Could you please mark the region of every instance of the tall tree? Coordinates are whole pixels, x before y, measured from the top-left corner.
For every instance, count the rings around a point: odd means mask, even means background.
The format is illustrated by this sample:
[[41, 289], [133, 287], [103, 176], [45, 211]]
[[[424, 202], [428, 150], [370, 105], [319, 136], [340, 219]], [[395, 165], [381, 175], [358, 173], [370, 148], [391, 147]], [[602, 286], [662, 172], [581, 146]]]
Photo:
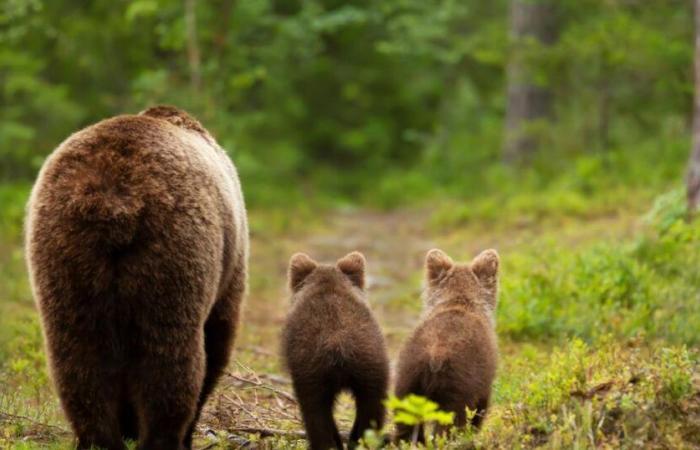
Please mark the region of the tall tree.
[[695, 0], [695, 52], [694, 56], [695, 76], [695, 89], [694, 112], [693, 129], [692, 146], [688, 169], [687, 188], [688, 212], [695, 212], [700, 204], [700, 0]]
[[196, 0], [185, 0], [185, 22], [186, 28], [187, 54], [191, 85], [194, 91], [199, 91], [201, 84], [201, 69], [199, 43], [198, 45], [196, 22]]
[[548, 87], [537, 82], [535, 75], [536, 70], [527, 56], [532, 45], [545, 46], [553, 44], [557, 37], [557, 31], [554, 2], [550, 0], [511, 0], [510, 5], [510, 31], [511, 39], [515, 47], [508, 64], [507, 109], [504, 151], [504, 159], [510, 163], [523, 162], [538, 148], [538, 140], [529, 127], [535, 121], [550, 118], [552, 110], [552, 93]]

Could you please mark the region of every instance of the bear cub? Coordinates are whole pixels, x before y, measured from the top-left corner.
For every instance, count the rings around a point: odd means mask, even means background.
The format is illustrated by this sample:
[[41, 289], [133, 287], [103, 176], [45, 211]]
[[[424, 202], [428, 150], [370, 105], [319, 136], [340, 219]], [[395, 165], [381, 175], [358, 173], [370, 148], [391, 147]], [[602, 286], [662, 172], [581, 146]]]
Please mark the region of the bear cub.
[[[399, 357], [395, 394], [400, 398], [410, 394], [425, 396], [438, 404], [442, 410], [454, 412], [454, 426], [465, 427], [467, 420], [466, 407], [477, 412], [471, 421], [474, 426], [480, 426], [488, 407], [492, 383], [495, 376], [497, 363], [497, 342], [494, 326], [494, 313], [497, 301], [499, 258], [496, 250], [487, 250], [478, 255], [470, 264], [455, 264], [449, 256], [440, 250], [434, 249], [426, 255], [426, 289], [424, 293], [425, 307], [422, 320], [403, 346]], [[412, 427], [400, 426], [397, 431], [397, 439], [406, 440], [411, 438], [413, 431]], [[419, 430], [417, 437], [419, 441], [424, 441], [423, 430]]]
[[384, 425], [385, 411], [383, 401], [386, 397], [389, 377], [389, 364], [383, 335], [368, 305], [365, 287], [365, 257], [357, 251], [339, 259], [335, 265], [318, 264], [305, 254], [296, 254], [291, 258], [288, 274], [292, 305], [282, 336], [282, 354], [291, 376], [295, 393], [299, 403], [311, 450], [343, 449], [343, 443], [333, 418], [333, 408], [336, 397], [342, 390], [348, 390], [354, 397], [356, 404], [356, 417], [349, 439], [349, 448], [354, 448], [368, 428], [380, 429]]

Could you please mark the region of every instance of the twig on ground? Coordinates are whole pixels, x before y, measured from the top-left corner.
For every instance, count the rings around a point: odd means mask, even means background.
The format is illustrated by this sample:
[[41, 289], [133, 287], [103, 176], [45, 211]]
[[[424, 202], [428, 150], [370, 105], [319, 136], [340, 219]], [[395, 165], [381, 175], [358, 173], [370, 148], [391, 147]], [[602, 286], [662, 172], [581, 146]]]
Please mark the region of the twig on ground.
[[297, 416], [288, 412], [287, 411], [284, 404], [279, 405], [279, 403], [283, 403], [276, 398], [278, 400], [278, 406], [273, 408], [269, 406], [261, 405], [262, 408], [274, 415], [278, 415], [291, 420], [301, 423], [301, 419]]
[[245, 402], [235, 393], [232, 394], [238, 399], [234, 399], [225, 394], [221, 394], [223, 398], [236, 405], [238, 408], [251, 417], [258, 426], [264, 426], [264, 424], [256, 414], [247, 408], [246, 409]]
[[240, 349], [243, 351], [248, 351], [252, 353], [264, 356], [276, 356], [275, 353], [258, 346], [246, 346]]
[[280, 375], [274, 374], [262, 374], [261, 373], [260, 378], [265, 379], [273, 383], [279, 384], [290, 385], [292, 381], [288, 378]]
[[297, 403], [296, 399], [289, 393], [266, 384], [261, 381], [256, 381], [248, 379], [233, 373], [228, 373], [228, 376], [242, 383], [250, 385], [258, 388], [263, 389], [270, 391], [279, 396], [293, 403]]
[[279, 436], [284, 437], [288, 437], [300, 439], [306, 439], [306, 433], [302, 431], [292, 431], [269, 428], [247, 427], [233, 427], [226, 430], [230, 433], [242, 433], [259, 434], [262, 438]]
[[576, 397], [584, 399], [590, 399], [597, 395], [605, 395], [614, 385], [614, 381], [606, 381], [608, 382], [601, 383], [593, 387], [586, 391], [576, 390], [570, 392], [571, 397]]
[[[259, 434], [261, 438], [272, 437], [277, 437], [275, 436], [301, 439], [306, 439], [306, 433], [303, 431], [285, 430], [269, 428], [243, 427], [235, 427], [227, 429], [230, 434], [241, 433]], [[346, 432], [340, 432], [341, 437], [346, 441], [350, 435]]]
[[29, 422], [36, 426], [43, 428], [54, 430], [59, 434], [70, 434], [70, 432], [62, 427], [50, 424], [44, 423], [28, 417], [20, 415], [2, 412], [0, 410], [0, 421], [8, 421], [17, 420]]

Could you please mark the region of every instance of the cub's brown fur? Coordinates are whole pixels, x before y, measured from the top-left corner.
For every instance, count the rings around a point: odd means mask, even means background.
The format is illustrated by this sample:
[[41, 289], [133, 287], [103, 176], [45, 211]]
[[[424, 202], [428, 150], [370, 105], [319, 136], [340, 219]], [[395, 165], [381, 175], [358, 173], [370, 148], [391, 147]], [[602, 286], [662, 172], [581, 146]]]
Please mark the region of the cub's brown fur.
[[337, 261], [336, 265], [319, 265], [304, 254], [295, 254], [290, 261], [289, 278], [293, 305], [283, 332], [283, 355], [293, 381], [294, 390], [300, 406], [311, 450], [343, 449], [342, 441], [333, 418], [333, 407], [336, 396], [342, 390], [350, 390], [356, 401], [356, 417], [350, 436], [349, 448], [353, 448], [368, 428], [382, 428], [386, 412], [382, 402], [386, 397], [389, 374], [389, 367], [383, 335], [368, 306], [365, 291], [365, 259], [360, 253], [354, 252]]
[[61, 403], [82, 448], [124, 449], [123, 438], [138, 439], [140, 449], [175, 449], [191, 446], [191, 434], [202, 406], [228, 362], [246, 282], [248, 237], [245, 208], [236, 169], [214, 139], [195, 119], [173, 107], [155, 107], [137, 115], [123, 115], [97, 123], [69, 137], [48, 158], [39, 175], [28, 205], [26, 244], [33, 291], [40, 310], [51, 372]]
[[[401, 398], [411, 393], [427, 397], [439, 404], [441, 409], [455, 413], [455, 425], [462, 428], [466, 423], [465, 406], [478, 412], [471, 423], [479, 427], [487, 409], [497, 363], [497, 343], [494, 328], [494, 312], [497, 302], [497, 293], [499, 258], [495, 250], [485, 250], [468, 265], [455, 264], [446, 254], [439, 250], [431, 250], [426, 257], [426, 269], [427, 286], [425, 294], [425, 309], [423, 319], [405, 344], [400, 354], [397, 373], [396, 395]], [[398, 429], [397, 438], [410, 439], [412, 428], [403, 426]], [[418, 438], [423, 440], [422, 429]]]

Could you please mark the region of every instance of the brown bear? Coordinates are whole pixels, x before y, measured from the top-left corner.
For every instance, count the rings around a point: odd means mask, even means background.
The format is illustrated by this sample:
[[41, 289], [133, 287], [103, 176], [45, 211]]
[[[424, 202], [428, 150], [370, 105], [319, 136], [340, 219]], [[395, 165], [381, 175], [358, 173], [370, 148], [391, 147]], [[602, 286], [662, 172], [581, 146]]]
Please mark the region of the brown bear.
[[[487, 250], [478, 255], [470, 264], [456, 264], [442, 251], [435, 249], [426, 254], [426, 289], [424, 294], [425, 308], [422, 320], [403, 346], [399, 357], [395, 392], [397, 397], [401, 398], [409, 394], [424, 396], [438, 404], [442, 410], [454, 412], [454, 426], [463, 427], [467, 424], [466, 406], [477, 412], [471, 422], [476, 427], [480, 426], [487, 409], [497, 364], [497, 341], [494, 329], [494, 312], [497, 302], [499, 257], [495, 250]], [[414, 431], [411, 426], [398, 426], [397, 439], [404, 440], [410, 439]], [[416, 436], [423, 442], [423, 432], [420, 428]]]
[[343, 443], [333, 418], [334, 401], [339, 392], [347, 390], [353, 395], [356, 403], [356, 418], [349, 437], [349, 448], [354, 448], [368, 428], [380, 429], [384, 425], [385, 413], [384, 400], [387, 394], [389, 374], [389, 364], [383, 335], [369, 307], [365, 290], [365, 260], [362, 254], [353, 252], [338, 260], [335, 265], [320, 265], [304, 254], [295, 254], [291, 259], [289, 269], [289, 284], [292, 294], [292, 305], [282, 336], [283, 357], [291, 376], [296, 397], [299, 403], [311, 450], [343, 449]]
[[193, 428], [203, 405], [228, 362], [246, 284], [248, 241], [246, 212], [238, 176], [229, 158], [197, 120], [177, 108], [159, 105], [138, 115], [124, 115], [104, 120], [72, 135], [49, 156], [40, 172], [29, 201], [26, 225], [26, 248], [33, 292], [41, 315], [50, 369], [62, 407], [78, 439], [78, 448], [125, 449], [123, 438], [136, 439], [141, 450], [190, 448]]

